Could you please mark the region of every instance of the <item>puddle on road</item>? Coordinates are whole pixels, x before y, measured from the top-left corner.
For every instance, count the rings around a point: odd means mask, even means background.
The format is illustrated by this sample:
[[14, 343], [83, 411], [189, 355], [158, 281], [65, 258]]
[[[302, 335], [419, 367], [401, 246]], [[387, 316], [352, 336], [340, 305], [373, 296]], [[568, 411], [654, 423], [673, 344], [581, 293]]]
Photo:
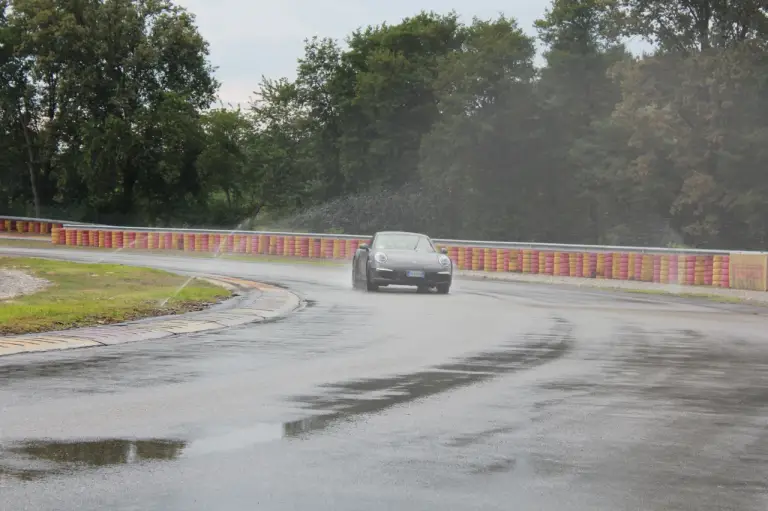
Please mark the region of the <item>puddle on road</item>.
[[149, 440], [105, 439], [86, 441], [39, 441], [19, 442], [0, 447], [0, 482], [5, 476], [23, 480], [33, 480], [52, 475], [67, 473], [79, 469], [153, 461], [165, 461], [175, 459], [180, 456], [186, 445], [185, 441], [153, 439]]

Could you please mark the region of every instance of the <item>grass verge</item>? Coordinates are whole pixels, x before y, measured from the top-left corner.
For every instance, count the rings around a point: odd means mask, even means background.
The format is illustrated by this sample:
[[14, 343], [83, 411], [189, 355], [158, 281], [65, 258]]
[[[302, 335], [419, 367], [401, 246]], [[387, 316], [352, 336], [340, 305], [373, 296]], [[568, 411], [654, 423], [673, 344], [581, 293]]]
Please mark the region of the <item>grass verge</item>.
[[37, 293], [18, 297], [0, 302], [0, 334], [5, 335], [41, 332], [112, 323], [157, 316], [184, 313], [203, 309], [233, 295], [229, 290], [195, 278], [182, 288], [187, 278], [159, 270], [107, 264], [85, 264], [29, 258], [5, 257], [0, 256], [0, 268], [18, 269], [51, 282], [49, 287]]

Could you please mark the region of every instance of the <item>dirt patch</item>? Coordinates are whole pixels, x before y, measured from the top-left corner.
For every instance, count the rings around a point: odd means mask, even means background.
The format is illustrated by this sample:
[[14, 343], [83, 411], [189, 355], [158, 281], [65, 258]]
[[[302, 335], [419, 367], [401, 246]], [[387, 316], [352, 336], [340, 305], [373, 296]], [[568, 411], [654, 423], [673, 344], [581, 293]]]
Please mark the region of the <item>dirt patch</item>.
[[19, 296], [33, 294], [43, 290], [52, 284], [46, 279], [39, 278], [19, 270], [0, 268], [0, 301], [11, 299]]

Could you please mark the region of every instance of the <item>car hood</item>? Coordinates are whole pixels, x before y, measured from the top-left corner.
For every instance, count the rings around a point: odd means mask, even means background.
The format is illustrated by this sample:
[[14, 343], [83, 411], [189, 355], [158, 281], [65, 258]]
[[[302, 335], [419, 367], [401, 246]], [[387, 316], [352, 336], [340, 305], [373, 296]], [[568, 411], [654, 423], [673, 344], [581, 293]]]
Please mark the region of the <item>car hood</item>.
[[386, 265], [411, 266], [423, 266], [440, 267], [439, 259], [440, 253], [431, 253], [419, 252], [408, 250], [380, 250], [376, 252], [383, 252], [387, 257]]

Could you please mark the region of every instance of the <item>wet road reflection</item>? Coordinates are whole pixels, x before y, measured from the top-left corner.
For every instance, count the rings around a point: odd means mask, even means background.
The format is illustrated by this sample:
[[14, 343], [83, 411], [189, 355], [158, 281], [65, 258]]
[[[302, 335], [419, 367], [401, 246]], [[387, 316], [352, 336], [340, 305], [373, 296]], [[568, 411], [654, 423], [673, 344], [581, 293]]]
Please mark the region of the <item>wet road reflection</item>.
[[572, 326], [567, 321], [557, 318], [553, 332], [542, 335], [528, 335], [526, 340], [488, 352], [473, 355], [451, 363], [439, 365], [426, 371], [392, 377], [350, 381], [323, 385], [327, 392], [323, 394], [294, 397], [296, 402], [308, 404], [310, 410], [326, 412], [308, 419], [286, 424], [286, 431], [291, 437], [323, 429], [340, 420], [354, 420], [358, 415], [379, 413], [389, 408], [444, 392], [485, 381], [498, 376], [535, 367], [564, 355], [573, 341], [571, 337]]
[[175, 459], [181, 454], [186, 442], [175, 440], [156, 440], [97, 439], [95, 440], [60, 441], [36, 441], [16, 442], [9, 445], [0, 445], [0, 477], [9, 476], [25, 480], [35, 480], [51, 475], [57, 475], [74, 472], [79, 469], [152, 461], [169, 460]]
[[[225, 263], [228, 272], [290, 282], [305, 292], [311, 306], [283, 322], [204, 335], [180, 336], [172, 341], [0, 360], [0, 507], [17, 510], [253, 510], [315, 509], [339, 511], [482, 509], [697, 511], [768, 509], [768, 324], [766, 312], [734, 305], [636, 297], [535, 285], [460, 282], [448, 297], [425, 297], [410, 293], [356, 293], [349, 290], [347, 270]], [[174, 263], [188, 270], [205, 263]]]
[[[256, 369], [272, 362], [274, 358], [287, 357], [307, 358], [333, 353], [340, 353], [360, 348], [359, 340], [345, 334], [364, 324], [374, 312], [368, 308], [346, 303], [333, 303], [317, 306], [313, 303], [310, 307], [280, 322], [258, 325], [255, 330], [248, 326], [230, 329], [212, 334], [183, 336], [170, 342], [154, 342], [108, 346], [94, 350], [77, 350], [0, 358], [0, 403], [23, 397], [33, 398], [43, 391], [48, 395], [70, 396], [74, 393], [87, 394], [111, 394], [124, 392], [126, 388], [152, 388], [157, 386], [182, 384], [227, 371]], [[335, 339], [331, 344], [326, 339]]]

